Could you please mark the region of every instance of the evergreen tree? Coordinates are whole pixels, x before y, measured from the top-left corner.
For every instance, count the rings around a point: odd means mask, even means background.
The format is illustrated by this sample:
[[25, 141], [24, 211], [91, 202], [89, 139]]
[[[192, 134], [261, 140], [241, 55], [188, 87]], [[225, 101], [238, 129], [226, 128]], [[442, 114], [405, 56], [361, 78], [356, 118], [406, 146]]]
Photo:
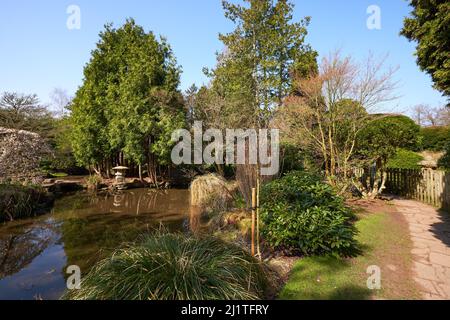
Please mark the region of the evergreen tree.
[[416, 52], [417, 62], [421, 69], [431, 75], [437, 89], [441, 91], [445, 96], [450, 97], [450, 2], [446, 0], [411, 0], [409, 4], [413, 7], [412, 16], [405, 19], [403, 28], [401, 34], [410, 39], [418, 42]]
[[117, 29], [108, 24], [100, 35], [100, 40], [92, 54], [91, 60], [84, 70], [84, 82], [78, 91], [71, 106], [73, 130], [72, 139], [75, 155], [79, 163], [85, 165], [96, 165], [98, 171], [108, 171], [110, 165], [123, 164], [123, 158], [140, 167], [147, 163], [149, 176], [156, 181], [156, 165], [167, 163], [171, 148], [170, 140], [172, 131], [184, 127], [184, 115], [182, 95], [178, 90], [180, 71], [170, 47], [165, 39], [157, 40], [151, 32], [147, 33], [130, 18], [121, 28]]
[[219, 56], [219, 62], [217, 67], [211, 74], [213, 78], [213, 85], [218, 92], [242, 114], [243, 111], [252, 126], [255, 117], [259, 126], [266, 126], [274, 109], [282, 104], [284, 98], [291, 92], [293, 75], [304, 75], [308, 72], [317, 71], [316, 53], [305, 42], [310, 17], [298, 22], [292, 22], [293, 16], [293, 4], [287, 0], [279, 0], [275, 2], [271, 0], [245, 0], [247, 6], [232, 4], [227, 1], [222, 1], [226, 17], [236, 24], [234, 32], [219, 35], [226, 48], [225, 53]]

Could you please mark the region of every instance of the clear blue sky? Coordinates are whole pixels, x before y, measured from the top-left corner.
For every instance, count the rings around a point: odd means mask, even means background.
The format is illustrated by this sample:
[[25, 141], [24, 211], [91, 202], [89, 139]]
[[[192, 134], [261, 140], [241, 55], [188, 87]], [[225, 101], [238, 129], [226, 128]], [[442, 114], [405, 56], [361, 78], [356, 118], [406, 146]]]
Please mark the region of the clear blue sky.
[[[117, 26], [123, 23], [127, 17], [132, 17], [146, 29], [167, 37], [183, 70], [182, 90], [194, 83], [200, 85], [207, 81], [202, 72], [203, 67], [213, 67], [215, 63], [215, 52], [222, 50], [222, 45], [218, 40], [218, 33], [232, 30], [233, 25], [224, 18], [220, 0], [97, 0], [93, 1], [83, 0], [2, 0], [0, 7], [0, 91], [15, 91], [38, 94], [42, 102], [48, 102], [50, 93], [55, 87], [62, 88], [73, 94], [81, 83], [83, 67], [89, 60], [91, 50], [95, 48], [99, 33], [106, 22], [112, 22]], [[365, 57], [370, 50], [377, 55], [389, 53], [388, 64], [400, 68], [395, 78], [401, 82], [397, 94], [402, 97], [390, 106], [389, 110], [408, 113], [412, 106], [422, 103], [438, 106], [446, 101], [434, 90], [429, 76], [421, 72], [415, 63], [414, 44], [399, 36], [403, 18], [411, 12], [406, 0], [295, 0], [295, 20], [308, 15], [312, 17], [307, 40], [322, 56], [337, 48], [359, 59]], [[382, 30], [370, 30], [366, 27], [367, 7], [374, 4], [381, 8]], [[69, 30], [66, 26], [68, 5], [79, 5], [81, 12], [81, 30]]]

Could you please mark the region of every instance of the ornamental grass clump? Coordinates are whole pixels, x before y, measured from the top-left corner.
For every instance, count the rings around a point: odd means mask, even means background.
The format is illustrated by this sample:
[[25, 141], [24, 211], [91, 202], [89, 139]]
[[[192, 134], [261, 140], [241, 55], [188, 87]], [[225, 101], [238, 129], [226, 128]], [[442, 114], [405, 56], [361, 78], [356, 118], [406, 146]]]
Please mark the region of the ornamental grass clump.
[[262, 233], [265, 240], [271, 247], [294, 254], [307, 255], [316, 255], [353, 256], [358, 252], [357, 243], [355, 239], [356, 231], [352, 221], [355, 217], [351, 210], [345, 206], [344, 200], [336, 195], [332, 187], [322, 181], [319, 176], [300, 171], [294, 171], [281, 178], [263, 186], [261, 193], [261, 217], [263, 222]]
[[227, 181], [222, 177], [215, 174], [207, 174], [209, 175], [200, 176], [194, 179], [190, 187], [191, 205], [202, 209], [200, 211], [209, 212], [219, 212], [226, 211], [232, 204], [234, 200], [234, 196], [236, 189], [236, 185]]
[[48, 200], [45, 191], [38, 187], [29, 186], [25, 186], [18, 184], [8, 183], [0, 184], [0, 222], [13, 221], [18, 219], [27, 218], [39, 213], [47, 204]]
[[172, 234], [161, 231], [145, 237], [141, 243], [127, 246], [114, 252], [110, 257], [99, 262], [82, 280], [80, 290], [68, 291], [63, 299], [86, 300], [221, 300], [258, 299], [263, 298], [266, 284], [265, 273], [260, 263], [241, 248], [221, 241], [211, 237], [202, 238], [180, 234]]

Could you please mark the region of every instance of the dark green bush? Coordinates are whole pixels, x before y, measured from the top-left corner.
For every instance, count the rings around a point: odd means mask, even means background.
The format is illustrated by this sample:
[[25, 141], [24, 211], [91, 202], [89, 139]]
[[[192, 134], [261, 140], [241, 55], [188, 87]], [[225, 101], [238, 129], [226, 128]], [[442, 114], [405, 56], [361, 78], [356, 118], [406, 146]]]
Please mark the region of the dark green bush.
[[420, 132], [421, 142], [420, 147], [421, 150], [438, 151], [443, 151], [447, 145], [450, 141], [450, 127], [428, 127], [426, 128], [422, 128]]
[[202, 238], [180, 234], [171, 234], [163, 232], [159, 232], [153, 235], [146, 237], [142, 243], [128, 246], [113, 253], [111, 257], [101, 261], [83, 278], [80, 290], [70, 291], [62, 298], [80, 300], [220, 300], [259, 299], [263, 297], [266, 281], [261, 264], [242, 249], [212, 237]]
[[338, 197], [330, 186], [322, 182], [320, 177], [304, 172], [295, 171], [288, 174], [284, 177], [263, 186], [261, 194], [262, 203], [261, 214], [263, 225], [262, 231], [265, 241], [274, 248], [286, 250], [296, 254], [312, 255], [331, 254], [337, 256], [353, 256], [357, 251], [357, 244], [354, 238], [357, 232], [351, 221], [355, 218], [351, 210], [346, 207], [342, 198]]
[[420, 128], [413, 120], [406, 116], [387, 116], [377, 115], [374, 120], [370, 121], [358, 134], [356, 150], [357, 156], [362, 159], [369, 160], [373, 163], [379, 161], [384, 168], [387, 161], [394, 156], [399, 148], [410, 150], [418, 149]]
[[24, 186], [17, 184], [8, 184], [0, 184], [0, 222], [11, 221], [32, 216], [37, 214], [47, 206], [51, 200], [47, 197], [46, 192], [38, 187], [28, 186]]
[[421, 168], [420, 163], [424, 158], [420, 155], [413, 151], [403, 149], [399, 149], [394, 157], [389, 160], [387, 164], [388, 169], [389, 168], [396, 169], [419, 169]]
[[442, 158], [440, 159], [438, 164], [440, 168], [447, 170], [450, 170], [450, 141], [447, 145], [446, 150], [446, 152]]
[[282, 163], [281, 167], [283, 173], [288, 172], [295, 170], [304, 170], [305, 156], [305, 152], [296, 146], [286, 143], [282, 143], [280, 147]]

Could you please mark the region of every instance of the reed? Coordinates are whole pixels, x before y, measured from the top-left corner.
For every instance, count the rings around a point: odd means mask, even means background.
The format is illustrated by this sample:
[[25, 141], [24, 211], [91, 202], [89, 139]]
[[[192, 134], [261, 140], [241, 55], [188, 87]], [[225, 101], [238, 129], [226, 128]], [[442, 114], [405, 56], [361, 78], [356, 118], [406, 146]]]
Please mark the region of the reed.
[[0, 222], [10, 221], [33, 216], [47, 201], [45, 192], [38, 187], [29, 186], [25, 186], [18, 184], [6, 183], [4, 184], [0, 184]]

